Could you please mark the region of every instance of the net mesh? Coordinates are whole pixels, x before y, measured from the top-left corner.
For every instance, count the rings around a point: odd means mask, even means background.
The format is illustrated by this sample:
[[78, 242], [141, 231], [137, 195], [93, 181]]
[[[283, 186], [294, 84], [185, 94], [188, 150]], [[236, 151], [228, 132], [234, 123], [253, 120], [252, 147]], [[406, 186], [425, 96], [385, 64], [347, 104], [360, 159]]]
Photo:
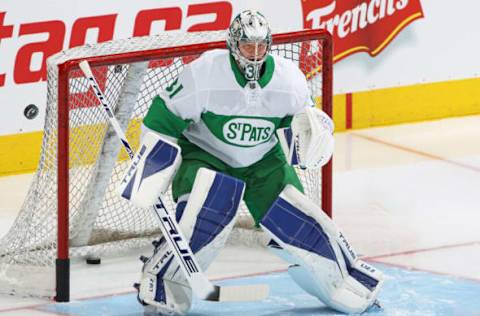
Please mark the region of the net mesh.
[[[54, 296], [55, 261], [57, 254], [57, 223], [58, 117], [59, 65], [70, 60], [131, 53], [138, 54], [131, 62], [119, 61], [106, 64], [91, 62], [93, 72], [109, 102], [115, 109], [116, 115], [134, 149], [138, 147], [141, 123], [153, 98], [163, 89], [170, 85], [187, 63], [195, 59], [201, 51], [209, 49], [208, 43], [225, 40], [225, 32], [183, 33], [170, 32], [158, 36], [120, 40], [100, 44], [84, 46], [61, 52], [48, 60], [48, 90], [45, 125], [39, 166], [23, 205], [11, 229], [0, 241], [0, 290], [31, 295]], [[105, 256], [110, 253], [144, 246], [161, 233], [151, 211], [135, 208], [114, 192], [128, 163], [128, 157], [123, 151], [115, 134], [111, 129], [106, 115], [78, 69], [68, 70], [69, 149], [69, 256], [74, 257]], [[322, 38], [305, 41], [292, 37], [289, 43], [272, 45], [272, 53], [291, 60], [299, 66], [307, 76], [310, 89], [317, 105], [321, 106], [322, 94]], [[252, 243], [259, 238], [246, 208], [242, 205], [236, 229], [229, 242]], [[314, 201], [320, 204], [321, 190], [321, 172], [297, 169], [307, 195]], [[177, 57], [150, 59], [148, 51], [169, 47], [180, 47]], [[170, 198], [166, 203], [174, 210], [174, 203]], [[143, 61], [139, 52], [147, 52]]]

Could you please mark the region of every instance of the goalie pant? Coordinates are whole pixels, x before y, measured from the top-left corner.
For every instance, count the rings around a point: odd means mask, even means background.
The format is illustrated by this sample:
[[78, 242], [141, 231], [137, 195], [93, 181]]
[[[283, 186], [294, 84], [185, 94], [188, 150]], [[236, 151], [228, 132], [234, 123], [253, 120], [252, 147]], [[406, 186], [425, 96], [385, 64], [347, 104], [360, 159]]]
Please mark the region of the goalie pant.
[[359, 313], [363, 312], [376, 303], [376, 299], [383, 282], [383, 273], [359, 259], [344, 236], [327, 215], [315, 204], [309, 200], [300, 192], [292, 186], [287, 186], [277, 199], [261, 221], [261, 225], [273, 239], [268, 246], [273, 252], [292, 264], [288, 271], [293, 280], [308, 293], [316, 297], [328, 306], [338, 311], [346, 313]]

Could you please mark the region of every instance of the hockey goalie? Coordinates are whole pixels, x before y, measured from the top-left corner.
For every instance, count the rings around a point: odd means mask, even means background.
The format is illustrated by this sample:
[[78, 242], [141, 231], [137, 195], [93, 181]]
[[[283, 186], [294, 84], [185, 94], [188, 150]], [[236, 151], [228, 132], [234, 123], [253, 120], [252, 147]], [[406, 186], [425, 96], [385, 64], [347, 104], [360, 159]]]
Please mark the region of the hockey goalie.
[[[259, 12], [247, 10], [235, 17], [229, 29], [227, 39], [228, 50], [210, 50], [185, 67], [171, 85], [155, 97], [143, 122], [141, 153], [144, 158], [133, 165], [140, 175], [135, 184], [121, 188], [122, 196], [141, 206], [147, 207], [171, 185], [173, 198], [176, 202], [175, 217], [201, 267], [206, 270], [223, 246], [234, 224], [240, 202], [245, 202], [256, 224], [269, 234], [271, 239], [268, 248], [290, 263], [289, 274], [300, 287], [332, 309], [346, 313], [360, 313], [374, 305], [383, 281], [382, 273], [359, 259], [339, 229], [321, 209], [304, 195], [301, 183], [277, 139], [276, 130], [283, 128], [291, 128], [294, 141], [290, 152], [294, 152], [300, 166], [304, 168], [319, 168], [330, 160], [334, 145], [332, 120], [314, 105], [303, 73], [292, 62], [269, 54], [272, 38], [267, 20]], [[157, 241], [152, 255], [144, 260], [141, 282], [137, 287], [139, 301], [148, 309], [160, 314], [181, 315], [188, 313], [192, 300], [192, 291], [164, 238]]]

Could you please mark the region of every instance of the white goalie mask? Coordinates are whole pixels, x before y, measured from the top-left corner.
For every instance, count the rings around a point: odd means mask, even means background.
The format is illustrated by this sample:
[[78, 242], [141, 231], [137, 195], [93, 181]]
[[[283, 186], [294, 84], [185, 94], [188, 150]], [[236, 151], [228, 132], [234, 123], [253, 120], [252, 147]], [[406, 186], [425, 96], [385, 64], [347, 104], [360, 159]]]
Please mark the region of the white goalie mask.
[[227, 37], [227, 45], [230, 51], [240, 68], [245, 78], [249, 81], [258, 80], [261, 72], [262, 66], [266, 59], [270, 50], [272, 41], [271, 30], [265, 17], [259, 12], [251, 10], [246, 10], [237, 15], [231, 23]]

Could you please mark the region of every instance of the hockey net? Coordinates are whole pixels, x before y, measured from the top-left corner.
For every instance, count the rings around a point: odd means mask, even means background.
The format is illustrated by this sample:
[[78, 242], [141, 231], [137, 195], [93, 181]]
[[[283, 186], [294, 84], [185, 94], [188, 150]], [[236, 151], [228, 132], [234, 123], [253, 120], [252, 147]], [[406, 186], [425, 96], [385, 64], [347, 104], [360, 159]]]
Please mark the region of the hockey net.
[[[78, 61], [88, 60], [95, 75], [133, 147], [138, 147], [141, 122], [153, 98], [161, 90], [170, 85], [185, 65], [207, 50], [225, 47], [225, 31], [213, 32], [183, 33], [168, 32], [157, 36], [134, 38], [78, 47], [57, 54], [48, 60], [48, 92], [44, 132], [39, 166], [23, 205], [11, 229], [0, 241], [0, 290], [4, 292], [61, 298], [68, 297], [68, 275], [64, 266], [69, 258], [100, 257], [126, 250], [145, 246], [160, 234], [156, 220], [150, 211], [136, 208], [115, 194], [115, 190], [128, 163], [128, 157], [123, 151], [116, 135], [110, 127], [107, 117], [78, 68]], [[275, 34], [271, 53], [294, 61], [306, 75], [312, 94], [318, 106], [331, 115], [331, 38], [326, 32], [318, 30]], [[321, 205], [327, 213], [331, 213], [331, 163], [320, 171], [297, 170], [308, 196]], [[239, 217], [239, 222], [230, 242], [241, 242], [245, 239], [255, 238], [256, 234], [244, 237], [254, 230], [247, 210], [243, 204]], [[174, 203], [169, 199], [170, 209], [174, 210]]]

